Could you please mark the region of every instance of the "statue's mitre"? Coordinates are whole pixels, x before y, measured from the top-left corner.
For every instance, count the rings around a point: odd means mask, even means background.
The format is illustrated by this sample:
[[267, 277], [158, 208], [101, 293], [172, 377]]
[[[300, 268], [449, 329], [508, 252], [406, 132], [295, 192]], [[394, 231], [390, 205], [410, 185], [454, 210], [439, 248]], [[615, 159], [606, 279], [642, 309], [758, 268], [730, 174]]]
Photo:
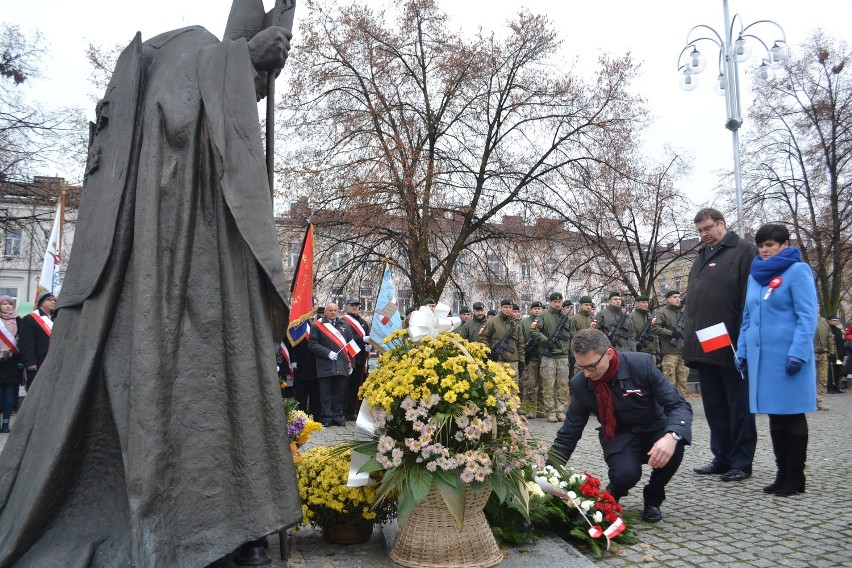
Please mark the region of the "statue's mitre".
[[254, 37], [257, 33], [263, 29], [265, 13], [262, 0], [234, 0], [229, 15], [223, 39], [228, 40], [234, 40], [242, 38], [249, 40]]

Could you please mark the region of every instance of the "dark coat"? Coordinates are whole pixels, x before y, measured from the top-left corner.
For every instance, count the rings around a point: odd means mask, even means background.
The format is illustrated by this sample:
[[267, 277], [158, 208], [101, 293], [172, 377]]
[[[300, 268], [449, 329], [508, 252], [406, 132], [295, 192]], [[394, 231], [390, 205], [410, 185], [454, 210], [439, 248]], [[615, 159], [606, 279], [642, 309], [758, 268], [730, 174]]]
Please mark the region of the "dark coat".
[[[36, 365], [40, 368], [47, 356], [50, 343], [50, 338], [35, 319], [33, 314], [29, 314], [19, 320], [18, 335], [18, 343], [22, 362], [25, 367]], [[39, 308], [39, 314], [44, 315], [44, 313]]]
[[[366, 345], [363, 339], [363, 336], [350, 324], [352, 331], [352, 337], [354, 338], [355, 342], [361, 350], [353, 359], [353, 367], [365, 367], [368, 357], [369, 352], [365, 349]], [[357, 314], [344, 313], [339, 317], [344, 319], [344, 316], [352, 318], [358, 322], [364, 331], [364, 335], [369, 336], [370, 330], [370, 325], [364, 318]]]
[[297, 382], [304, 381], [309, 382], [317, 380], [317, 373], [316, 358], [309, 348], [309, 339], [305, 338], [296, 345], [290, 348], [292, 363], [296, 364], [294, 371], [294, 380]]
[[697, 363], [705, 363], [735, 369], [733, 351], [728, 348], [718, 349], [709, 353], [704, 353], [696, 335], [696, 331], [724, 322], [733, 345], [737, 344], [751, 263], [757, 254], [757, 248], [753, 243], [740, 239], [735, 232], [729, 230], [718, 246], [714, 254], [706, 260], [705, 255], [706, 245], [700, 249], [690, 271], [686, 293], [683, 357], [688, 366], [693, 366]]
[[[20, 361], [20, 357], [10, 353], [11, 356], [7, 359], [0, 361], [0, 384], [20, 384], [22, 377], [22, 372], [18, 365]], [[16, 317], [17, 324], [20, 329], [21, 317]], [[20, 346], [18, 343], [18, 348], [20, 352]], [[4, 325], [1, 321], [0, 325]]]
[[[691, 443], [692, 408], [679, 392], [655, 366], [653, 357], [645, 353], [619, 352], [620, 365], [612, 385], [613, 402], [617, 427], [613, 440], [605, 440], [602, 429], [598, 428], [600, 442], [606, 458], [624, 449], [634, 434], [670, 431], [681, 435], [687, 444]], [[570, 380], [571, 399], [564, 424], [557, 433], [551, 450], [568, 460], [581, 437], [590, 415], [600, 416], [594, 388], [581, 371]], [[643, 395], [627, 393], [638, 389]]]
[[[334, 376], [348, 376], [352, 370], [352, 363], [346, 352], [340, 349], [319, 327], [330, 321], [324, 317], [311, 324], [309, 348], [315, 357], [317, 370], [316, 374], [318, 378]], [[353, 339], [353, 334], [351, 326], [338, 316], [331, 324], [342, 334], [344, 344]], [[335, 362], [328, 358], [331, 351], [338, 352], [338, 357]]]

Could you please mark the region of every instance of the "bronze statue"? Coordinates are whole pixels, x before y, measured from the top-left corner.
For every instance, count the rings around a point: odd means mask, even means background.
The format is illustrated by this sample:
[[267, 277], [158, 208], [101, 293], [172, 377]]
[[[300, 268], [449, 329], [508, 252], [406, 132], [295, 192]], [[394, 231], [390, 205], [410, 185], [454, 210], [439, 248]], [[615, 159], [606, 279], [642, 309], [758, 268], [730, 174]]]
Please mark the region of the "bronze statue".
[[226, 556], [242, 544], [300, 522], [301, 512], [291, 453], [287, 445], [275, 365], [275, 344], [284, 335], [288, 309], [256, 105], [264, 90], [266, 71], [281, 68], [289, 50], [289, 32], [277, 26], [265, 27], [262, 0], [235, 0], [223, 41], [201, 27], [189, 27], [162, 34], [142, 43], [139, 33], [121, 55], [91, 129], [90, 150], [75, 237], [48, 356], [22, 408], [0, 459], [0, 566], [203, 566]]

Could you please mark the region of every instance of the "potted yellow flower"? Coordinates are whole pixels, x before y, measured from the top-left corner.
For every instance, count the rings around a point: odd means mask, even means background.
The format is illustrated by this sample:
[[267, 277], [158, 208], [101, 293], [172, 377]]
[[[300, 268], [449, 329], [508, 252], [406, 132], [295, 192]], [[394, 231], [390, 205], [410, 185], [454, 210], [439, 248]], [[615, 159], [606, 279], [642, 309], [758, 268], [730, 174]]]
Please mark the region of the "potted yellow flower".
[[330, 542], [340, 544], [353, 544], [367, 541], [373, 533], [373, 525], [386, 522], [394, 516], [393, 502], [376, 503], [377, 487], [347, 487], [351, 453], [340, 446], [317, 446], [303, 452], [300, 461], [295, 464], [303, 513], [303, 524], [322, 528], [324, 538]]
[[[370, 374], [358, 393], [370, 405], [376, 433], [371, 441], [352, 444], [355, 450], [370, 457], [360, 471], [385, 471], [378, 493], [380, 499], [396, 499], [401, 531], [391, 556], [396, 562], [407, 566], [442, 565], [491, 566], [503, 559], [481, 510], [491, 492], [526, 516], [528, 497], [525, 481], [532, 479], [532, 468], [544, 466], [547, 447], [533, 442], [524, 419], [518, 415], [518, 389], [506, 366], [487, 359], [487, 348], [483, 344], [467, 342], [455, 333], [443, 333], [414, 342], [403, 329], [385, 339], [391, 348], [380, 357], [377, 369]], [[422, 549], [429, 546], [435, 552], [429, 559], [422, 558]]]

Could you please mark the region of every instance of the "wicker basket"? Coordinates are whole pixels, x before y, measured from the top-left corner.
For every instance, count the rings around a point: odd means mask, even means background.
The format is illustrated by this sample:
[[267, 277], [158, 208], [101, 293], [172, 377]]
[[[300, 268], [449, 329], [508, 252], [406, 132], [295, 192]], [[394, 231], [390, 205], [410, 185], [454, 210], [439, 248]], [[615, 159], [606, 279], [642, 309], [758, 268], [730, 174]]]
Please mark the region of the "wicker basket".
[[476, 497], [469, 488], [466, 493], [464, 525], [461, 531], [457, 529], [452, 517], [439, 493], [433, 486], [425, 500], [415, 508], [406, 523], [402, 526], [396, 543], [390, 554], [393, 561], [408, 568], [486, 568], [500, 563], [504, 559], [482, 510], [490, 494], [490, 487]]

